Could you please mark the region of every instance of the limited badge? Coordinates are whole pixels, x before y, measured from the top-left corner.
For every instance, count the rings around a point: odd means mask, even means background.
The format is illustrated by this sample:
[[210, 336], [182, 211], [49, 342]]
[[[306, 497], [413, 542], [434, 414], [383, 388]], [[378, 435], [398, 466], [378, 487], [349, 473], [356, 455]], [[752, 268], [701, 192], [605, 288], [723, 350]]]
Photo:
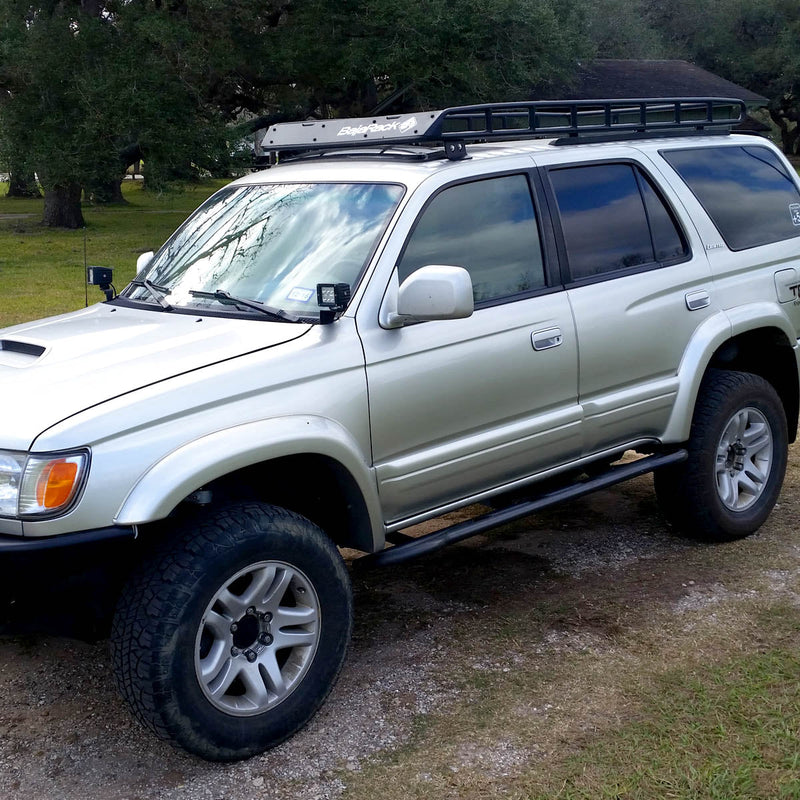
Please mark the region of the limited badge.
[[789, 209], [793, 225], [800, 227], [800, 204], [795, 203], [789, 205]]

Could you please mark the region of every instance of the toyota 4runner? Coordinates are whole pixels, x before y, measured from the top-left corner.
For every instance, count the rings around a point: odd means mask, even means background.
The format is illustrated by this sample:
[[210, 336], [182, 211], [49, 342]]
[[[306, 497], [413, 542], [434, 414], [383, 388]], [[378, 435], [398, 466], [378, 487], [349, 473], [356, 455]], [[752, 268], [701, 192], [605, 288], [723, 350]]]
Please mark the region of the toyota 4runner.
[[[271, 168], [235, 181], [205, 202], [157, 252], [141, 256], [136, 279], [116, 297], [106, 270], [94, 270], [93, 281], [105, 285], [109, 300], [80, 311], [0, 331], [0, 555], [65, 548], [87, 554], [107, 540], [126, 540], [131, 567], [114, 614], [111, 645], [118, 686], [138, 718], [158, 734], [207, 759], [244, 758], [279, 743], [305, 724], [327, 695], [344, 661], [351, 629], [351, 587], [338, 547], [360, 550], [371, 564], [395, 562], [635, 475], [653, 471], [658, 500], [677, 531], [708, 541], [746, 537], [764, 522], [777, 499], [798, 420], [798, 330], [800, 326], [800, 193], [796, 174], [778, 150], [763, 138], [729, 133], [745, 112], [738, 100], [683, 98], [590, 102], [531, 102], [458, 108], [406, 116], [293, 123], [268, 129], [263, 147], [272, 153]], [[417, 539], [401, 532], [412, 524], [479, 501], [493, 508], [488, 514]]]

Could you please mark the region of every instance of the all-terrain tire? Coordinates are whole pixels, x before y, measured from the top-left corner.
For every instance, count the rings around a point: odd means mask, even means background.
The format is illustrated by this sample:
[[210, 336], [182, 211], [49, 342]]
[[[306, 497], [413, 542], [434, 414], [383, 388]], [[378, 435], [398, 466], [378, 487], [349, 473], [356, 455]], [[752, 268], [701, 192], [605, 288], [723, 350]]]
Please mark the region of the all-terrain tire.
[[742, 538], [756, 531], [767, 519], [776, 501], [782, 485], [788, 454], [788, 434], [784, 408], [773, 386], [760, 376], [738, 371], [708, 370], [699, 392], [687, 447], [688, 461], [655, 471], [654, 482], [659, 504], [664, 514], [680, 532], [689, 537], [707, 541], [724, 541]]
[[186, 525], [179, 535], [156, 550], [137, 570], [121, 594], [113, 625], [110, 649], [118, 688], [138, 719], [159, 736], [203, 758], [220, 762], [250, 757], [284, 741], [308, 721], [331, 690], [343, 664], [352, 629], [352, 595], [348, 572], [335, 546], [320, 529], [306, 519], [281, 508], [257, 503], [242, 503], [219, 510], [201, 521]]

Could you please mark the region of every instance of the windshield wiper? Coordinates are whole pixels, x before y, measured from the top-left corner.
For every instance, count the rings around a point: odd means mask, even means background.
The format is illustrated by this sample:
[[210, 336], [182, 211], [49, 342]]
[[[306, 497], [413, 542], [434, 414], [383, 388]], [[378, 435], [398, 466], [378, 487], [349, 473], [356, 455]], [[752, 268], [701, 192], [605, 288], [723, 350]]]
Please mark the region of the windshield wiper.
[[132, 286], [141, 287], [145, 288], [150, 294], [164, 310], [172, 310], [172, 305], [165, 300], [163, 295], [171, 292], [169, 288], [154, 283], [148, 279], [140, 280], [136, 279], [130, 282]]
[[196, 290], [190, 290], [189, 294], [194, 297], [216, 300], [221, 303], [238, 307], [251, 309], [268, 316], [276, 320], [281, 321], [296, 322], [301, 321], [301, 317], [290, 314], [281, 309], [271, 307], [257, 301], [250, 300], [233, 296], [227, 292], [219, 289], [211, 292]]

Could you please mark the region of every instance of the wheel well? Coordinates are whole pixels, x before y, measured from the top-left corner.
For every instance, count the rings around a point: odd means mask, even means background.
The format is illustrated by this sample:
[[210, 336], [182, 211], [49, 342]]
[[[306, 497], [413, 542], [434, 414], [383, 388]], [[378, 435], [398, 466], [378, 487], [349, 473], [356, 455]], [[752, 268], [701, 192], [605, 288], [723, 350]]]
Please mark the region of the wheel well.
[[767, 328], [747, 332], [730, 339], [717, 350], [712, 357], [709, 366], [724, 369], [753, 373], [766, 379], [776, 390], [782, 402], [786, 415], [790, 443], [796, 440], [798, 426], [798, 411], [800, 407], [800, 388], [798, 384], [798, 374], [797, 363], [792, 346], [783, 332], [776, 328]]
[[269, 503], [301, 514], [319, 526], [337, 545], [371, 552], [373, 548], [373, 532], [365, 500], [354, 478], [346, 468], [330, 457], [314, 454], [305, 454], [285, 457], [249, 466], [225, 476], [204, 487], [209, 492], [212, 504], [241, 500], [256, 500]]

